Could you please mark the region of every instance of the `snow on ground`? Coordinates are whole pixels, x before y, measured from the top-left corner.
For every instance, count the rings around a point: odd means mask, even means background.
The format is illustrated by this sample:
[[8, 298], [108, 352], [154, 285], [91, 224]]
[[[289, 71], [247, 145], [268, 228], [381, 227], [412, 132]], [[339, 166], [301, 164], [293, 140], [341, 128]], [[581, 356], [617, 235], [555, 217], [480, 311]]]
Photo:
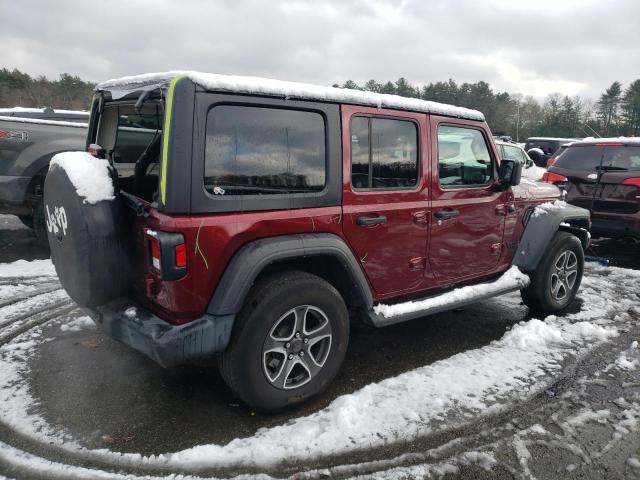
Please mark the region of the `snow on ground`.
[[50, 168], [57, 166], [64, 169], [75, 188], [78, 195], [83, 198], [85, 203], [94, 204], [102, 201], [115, 199], [113, 182], [110, 176], [109, 169], [109, 164], [107, 160], [97, 158], [86, 152], [76, 151], [78, 152], [63, 152], [55, 155], [52, 159], [50, 164]]
[[83, 316], [71, 320], [68, 322], [60, 325], [60, 330], [64, 332], [75, 332], [83, 330], [94, 330], [97, 328], [95, 322], [88, 316]]
[[[485, 415], [501, 412], [547, 388], [561, 374], [564, 361], [584, 356], [596, 346], [618, 335], [618, 327], [623, 328], [629, 316], [626, 311], [635, 311], [637, 301], [632, 297], [640, 280], [640, 271], [588, 265], [580, 294], [584, 302], [580, 311], [563, 317], [549, 316], [544, 321], [534, 319], [516, 324], [499, 339], [481, 348], [466, 351], [437, 362], [367, 386], [357, 391], [337, 398], [327, 407], [313, 414], [292, 420], [285, 424], [260, 430], [253, 436], [236, 439], [225, 445], [200, 445], [178, 452], [146, 457], [103, 450], [81, 450], [84, 455], [106, 459], [125, 465], [142, 465], [194, 469], [240, 466], [273, 466], [283, 461], [296, 462], [401, 442], [462, 426]], [[38, 342], [45, 341], [35, 329], [0, 349], [0, 421], [43, 443], [51, 442], [76, 452], [83, 439], [69, 439], [65, 433], [56, 431], [37, 414], [38, 399], [33, 398], [26, 380], [30, 356], [36, 351]], [[585, 412], [574, 416], [566, 428], [576, 428], [582, 422], [597, 421], [607, 416], [605, 411]], [[491, 455], [479, 453], [475, 457], [440, 467], [454, 469], [465, 461], [491, 466]], [[625, 429], [635, 428], [636, 417], [633, 412], [620, 423]], [[494, 300], [505, 303], [505, 308], [518, 301], [516, 293]], [[41, 272], [42, 266], [30, 270]]]
[[47, 259], [48, 260], [36, 260], [30, 261], [20, 260], [10, 263], [0, 263], [0, 278], [27, 277], [50, 276], [56, 275], [54, 266], [51, 261]]
[[21, 230], [26, 228], [18, 218], [18, 217], [11, 215], [0, 215], [0, 230]]

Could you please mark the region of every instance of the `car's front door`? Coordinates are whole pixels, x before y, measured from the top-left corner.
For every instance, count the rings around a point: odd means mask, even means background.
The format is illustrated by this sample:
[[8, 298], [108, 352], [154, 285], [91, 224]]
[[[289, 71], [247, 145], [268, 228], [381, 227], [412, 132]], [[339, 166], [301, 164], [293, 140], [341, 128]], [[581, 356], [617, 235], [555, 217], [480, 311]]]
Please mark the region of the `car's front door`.
[[350, 106], [342, 106], [342, 115], [344, 169], [343, 192], [343, 232], [352, 250], [356, 253], [375, 292], [378, 297], [390, 296], [423, 288], [425, 280], [426, 252], [429, 211], [427, 152], [421, 140], [428, 137], [427, 116], [423, 114]]
[[497, 156], [490, 139], [490, 133], [485, 126], [449, 118], [431, 116], [432, 153], [433, 162], [437, 167], [432, 176], [432, 209], [429, 251], [429, 263], [439, 284], [446, 285], [489, 274], [496, 269], [504, 247], [503, 240], [505, 217], [509, 208], [510, 193], [495, 188], [497, 173]]

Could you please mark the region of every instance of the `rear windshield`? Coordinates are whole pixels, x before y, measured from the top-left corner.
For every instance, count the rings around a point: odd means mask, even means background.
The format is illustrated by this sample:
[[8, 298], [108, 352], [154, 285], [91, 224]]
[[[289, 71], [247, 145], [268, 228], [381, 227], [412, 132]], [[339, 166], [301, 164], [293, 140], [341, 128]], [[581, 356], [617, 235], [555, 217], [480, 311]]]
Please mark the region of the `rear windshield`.
[[299, 193], [321, 191], [325, 187], [326, 171], [326, 146], [325, 123], [322, 115], [314, 112], [276, 108], [230, 105], [219, 105], [210, 110], [207, 117], [204, 179], [205, 187], [210, 193], [240, 195]]
[[565, 149], [557, 159], [554, 166], [571, 170], [586, 170], [593, 171], [602, 164], [603, 167], [611, 167], [621, 171], [636, 171], [640, 170], [640, 146], [572, 146]]

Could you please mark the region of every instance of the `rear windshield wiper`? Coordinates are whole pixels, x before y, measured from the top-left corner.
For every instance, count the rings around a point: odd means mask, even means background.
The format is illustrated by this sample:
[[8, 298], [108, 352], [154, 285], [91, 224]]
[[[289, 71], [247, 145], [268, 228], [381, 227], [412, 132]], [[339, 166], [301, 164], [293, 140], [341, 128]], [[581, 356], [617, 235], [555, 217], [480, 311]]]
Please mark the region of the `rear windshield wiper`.
[[604, 165], [602, 166], [596, 166], [596, 170], [609, 171], [627, 171], [630, 169], [623, 167], [621, 167], [609, 165]]

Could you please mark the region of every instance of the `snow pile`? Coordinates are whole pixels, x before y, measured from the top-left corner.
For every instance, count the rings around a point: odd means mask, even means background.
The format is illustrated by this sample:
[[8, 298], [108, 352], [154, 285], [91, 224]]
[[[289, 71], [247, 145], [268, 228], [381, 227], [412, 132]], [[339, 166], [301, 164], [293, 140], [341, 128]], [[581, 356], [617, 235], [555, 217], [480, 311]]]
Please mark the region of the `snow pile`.
[[621, 353], [619, 357], [616, 360], [616, 364], [620, 369], [629, 371], [637, 369], [640, 364], [640, 353], [638, 349], [638, 342], [634, 341], [631, 345], [629, 349]]
[[95, 322], [88, 316], [84, 316], [73, 319], [67, 323], [63, 323], [60, 327], [60, 330], [63, 331], [77, 332], [83, 330], [92, 330], [96, 329]]
[[0, 277], [24, 277], [47, 276], [55, 276], [56, 274], [53, 264], [50, 260], [34, 260], [32, 261], [18, 260], [11, 263], [0, 263]]
[[493, 282], [474, 285], [458, 288], [444, 294], [418, 301], [410, 301], [393, 305], [389, 305], [381, 304], [374, 306], [374, 312], [387, 318], [444, 306], [498, 292], [511, 288], [522, 288], [527, 286], [529, 282], [529, 277], [520, 271], [516, 266], [512, 266], [509, 270], [502, 275], [499, 279]]
[[[17, 106], [16, 107], [4, 108], [0, 108], [0, 113], [44, 113], [48, 110], [45, 108], [21, 107]], [[48, 111], [52, 113], [63, 114], [69, 114], [84, 115], [89, 116], [91, 112], [80, 110], [51, 109]]]
[[114, 189], [112, 180], [110, 176], [110, 167], [107, 160], [97, 158], [86, 152], [76, 151], [78, 152], [64, 152], [57, 154], [52, 158], [50, 168], [57, 166], [64, 169], [75, 188], [78, 195], [84, 198], [84, 203], [95, 204], [101, 201], [107, 201], [115, 199]]
[[538, 205], [534, 210], [532, 216], [535, 217], [549, 213], [553, 211], [561, 210], [567, 207], [567, 203], [561, 200], [557, 200], [553, 202], [548, 202]]
[[167, 83], [178, 76], [187, 77], [197, 84], [208, 90], [215, 91], [262, 95], [296, 99], [302, 99], [345, 103], [423, 112], [475, 120], [484, 121], [484, 115], [478, 111], [420, 99], [403, 97], [395, 95], [383, 94], [352, 89], [337, 88], [257, 77], [213, 74], [194, 71], [170, 71], [159, 73], [152, 73], [109, 80], [98, 85], [96, 90], [107, 90], [118, 87], [127, 89], [157, 84]]

